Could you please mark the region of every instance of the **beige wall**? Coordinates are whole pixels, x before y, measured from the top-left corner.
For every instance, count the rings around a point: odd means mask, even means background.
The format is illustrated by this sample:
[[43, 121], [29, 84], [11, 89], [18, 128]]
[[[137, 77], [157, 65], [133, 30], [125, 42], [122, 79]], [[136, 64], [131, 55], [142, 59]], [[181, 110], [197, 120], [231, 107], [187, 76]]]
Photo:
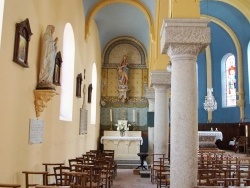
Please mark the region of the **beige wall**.
[[[83, 69], [86, 69], [86, 79], [82, 82], [88, 86], [91, 82], [91, 74], [93, 62], [97, 64], [98, 80], [98, 87], [100, 87], [100, 68], [101, 64], [99, 39], [96, 26], [92, 23], [91, 30], [91, 34], [87, 41], [84, 40], [84, 16], [82, 0], [67, 0], [44, 0], [40, 1], [34, 0], [6, 0], [5, 5], [3, 25], [2, 42], [0, 50], [1, 63], [0, 86], [1, 86], [0, 99], [1, 122], [0, 129], [0, 170], [1, 168], [0, 179], [0, 183], [21, 183], [24, 188], [24, 176], [21, 172], [25, 170], [43, 170], [42, 162], [68, 162], [67, 159], [79, 156], [88, 150], [97, 148], [100, 119], [100, 111], [99, 102], [97, 102], [97, 113], [98, 115], [96, 125], [88, 125], [88, 135], [79, 135], [79, 113], [82, 106], [82, 98], [75, 98], [75, 81], [77, 74], [83, 73]], [[60, 99], [60, 95], [55, 96], [52, 100], [48, 102], [47, 108], [41, 114], [40, 119], [44, 120], [44, 143], [29, 145], [29, 119], [36, 119], [33, 91], [36, 87], [39, 69], [40, 44], [41, 38], [48, 24], [53, 24], [56, 28], [54, 35], [59, 38], [58, 44], [58, 48], [63, 54], [62, 45], [64, 27], [67, 22], [71, 23], [74, 32], [75, 42], [75, 70], [74, 81], [73, 122], [64, 122], [59, 120]], [[15, 24], [27, 18], [29, 18], [31, 29], [33, 34], [30, 43], [28, 60], [29, 64], [29, 68], [24, 68], [12, 61], [14, 44], [15, 30]], [[87, 103], [87, 108], [89, 112], [88, 122], [90, 122], [90, 104]], [[97, 95], [97, 101], [100, 101], [100, 92]], [[60, 86], [56, 89], [60, 94]]]

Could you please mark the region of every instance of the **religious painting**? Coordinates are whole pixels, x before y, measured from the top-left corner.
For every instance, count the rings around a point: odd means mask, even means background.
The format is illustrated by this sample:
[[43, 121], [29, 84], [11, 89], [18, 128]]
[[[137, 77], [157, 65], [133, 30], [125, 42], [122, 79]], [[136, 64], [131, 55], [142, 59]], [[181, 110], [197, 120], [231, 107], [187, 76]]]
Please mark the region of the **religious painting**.
[[13, 61], [26, 68], [28, 68], [28, 54], [29, 44], [30, 38], [32, 34], [29, 23], [29, 21], [30, 20], [26, 19], [25, 20], [19, 23], [16, 23], [15, 41], [14, 46], [14, 50]]

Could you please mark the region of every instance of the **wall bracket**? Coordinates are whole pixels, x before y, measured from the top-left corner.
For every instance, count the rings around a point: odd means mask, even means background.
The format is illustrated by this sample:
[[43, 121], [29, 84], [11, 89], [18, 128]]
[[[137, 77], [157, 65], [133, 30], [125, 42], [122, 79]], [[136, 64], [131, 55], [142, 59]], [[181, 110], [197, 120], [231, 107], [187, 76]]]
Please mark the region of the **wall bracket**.
[[46, 109], [47, 105], [48, 101], [49, 101], [56, 95], [57, 95], [59, 94], [55, 92], [57, 91], [51, 90], [34, 90], [35, 102], [34, 100], [35, 105], [36, 117], [39, 117], [41, 113], [41, 111], [42, 113], [45, 107]]

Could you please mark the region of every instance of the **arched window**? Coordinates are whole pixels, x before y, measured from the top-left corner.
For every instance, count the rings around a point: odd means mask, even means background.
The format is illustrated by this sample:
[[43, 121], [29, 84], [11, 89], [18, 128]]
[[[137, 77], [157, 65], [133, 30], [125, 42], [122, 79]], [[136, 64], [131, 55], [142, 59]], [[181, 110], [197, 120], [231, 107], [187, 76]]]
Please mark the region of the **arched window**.
[[4, 6], [5, 0], [0, 0], [0, 47], [1, 45], [2, 32], [3, 18], [4, 10]]
[[61, 89], [60, 110], [60, 120], [68, 121], [72, 121], [72, 117], [73, 99], [74, 71], [75, 48], [75, 41], [74, 36], [73, 29], [70, 23], [66, 23], [64, 30], [63, 41], [63, 53], [62, 57], [63, 63], [62, 61], [61, 80]]
[[236, 69], [235, 56], [231, 54], [228, 54], [223, 58], [222, 63], [222, 81], [224, 78], [224, 81], [222, 83], [223, 93], [222, 91], [223, 97], [223, 107], [235, 107], [236, 105], [236, 82], [237, 84], [236, 77]]
[[92, 69], [92, 95], [91, 99], [92, 97], [91, 102], [91, 124], [96, 124], [96, 101], [97, 95], [96, 97], [97, 87], [97, 74], [96, 65], [94, 62]]

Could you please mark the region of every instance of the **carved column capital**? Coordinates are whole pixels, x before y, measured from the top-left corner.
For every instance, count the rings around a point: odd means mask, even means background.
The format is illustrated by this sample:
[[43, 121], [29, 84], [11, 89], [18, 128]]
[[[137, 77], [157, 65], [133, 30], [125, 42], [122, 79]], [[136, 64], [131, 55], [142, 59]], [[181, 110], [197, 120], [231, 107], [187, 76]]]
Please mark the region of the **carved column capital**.
[[156, 86], [163, 86], [167, 88], [170, 88], [171, 84], [171, 73], [170, 73], [166, 71], [152, 71], [150, 75], [151, 77], [151, 81], [150, 85], [155, 87]]
[[166, 19], [163, 23], [161, 31], [161, 52], [164, 54], [168, 54], [171, 58], [172, 59], [176, 56], [180, 57], [186, 54], [195, 56], [195, 57], [205, 49], [210, 43], [210, 29], [208, 26], [209, 20], [207, 19]]

